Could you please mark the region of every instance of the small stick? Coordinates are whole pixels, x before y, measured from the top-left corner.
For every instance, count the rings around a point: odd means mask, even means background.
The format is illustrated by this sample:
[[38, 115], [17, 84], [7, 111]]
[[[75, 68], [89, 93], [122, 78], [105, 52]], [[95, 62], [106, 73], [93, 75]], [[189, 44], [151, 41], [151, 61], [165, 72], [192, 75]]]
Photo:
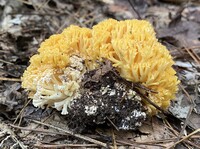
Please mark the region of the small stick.
[[[24, 111], [24, 110], [32, 100], [30, 98], [29, 100], [23, 107], [17, 116], [14, 122], [12, 123], [15, 124]], [[21, 123], [21, 119], [20, 117], [20, 121], [18, 125], [22, 124]]]
[[11, 127], [22, 130], [27, 131], [40, 132], [41, 133], [54, 134], [58, 135], [69, 136], [64, 133], [56, 132], [45, 130], [34, 129], [23, 127], [18, 126], [11, 124], [9, 124]]
[[115, 124], [106, 116], [106, 117], [108, 120], [113, 126], [118, 132], [119, 130]]
[[136, 14], [139, 20], [142, 20], [142, 18], [139, 13], [135, 8], [131, 1], [132, 0], [128, 0], [128, 1], [130, 4], [133, 10]]
[[2, 62], [7, 64], [14, 65], [13, 63], [0, 59], [0, 62]]
[[112, 146], [108, 146], [107, 144], [97, 140], [93, 139], [89, 137], [74, 133], [74, 132], [68, 130], [62, 129], [58, 127], [48, 124], [43, 123], [35, 120], [31, 120], [34, 122], [38, 124], [44, 125], [55, 129], [59, 131], [65, 132], [66, 133], [77, 138], [87, 141], [92, 143], [97, 144], [103, 147], [107, 148], [108, 147], [112, 149], [114, 148]]
[[181, 131], [179, 134], [177, 139], [179, 140], [182, 136], [185, 129], [188, 124], [190, 116], [195, 106], [195, 104], [193, 100], [186, 90], [181, 86], [183, 85], [179, 85], [183, 91], [186, 95], [189, 100], [191, 105], [190, 104], [190, 108], [187, 114], [187, 116]]
[[195, 55], [193, 51], [191, 52], [192, 51], [187, 48], [184, 48], [187, 52], [197, 64], [200, 64], [199, 57], [196, 57], [196, 53]]
[[[55, 112], [56, 111], [52, 112], [52, 114], [46, 117], [43, 121], [43, 122], [47, 121], [50, 117], [52, 117]], [[24, 138], [28, 136], [33, 132], [31, 131], [29, 132], [28, 133], [23, 135], [22, 137]], [[33, 129], [37, 129], [39, 126], [39, 124], [37, 125], [31, 128]]]
[[112, 140], [114, 148], [115, 149], [117, 149], [117, 145], [115, 136], [114, 131], [112, 128], [112, 138], [113, 142]]
[[0, 77], [0, 81], [10, 81], [21, 82], [21, 79], [13, 78], [8, 78]]
[[98, 145], [96, 144], [36, 144], [33, 146], [40, 148], [48, 148], [52, 149], [57, 148], [72, 147], [98, 147]]
[[192, 53], [198, 60], [200, 63], [200, 57], [199, 56], [193, 49], [189, 48], [189, 49]]
[[[176, 139], [177, 139], [177, 138], [179, 134], [179, 132], [177, 130], [173, 129], [173, 128], [169, 122], [165, 119], [164, 122], [165, 126], [172, 132], [175, 137], [176, 135]], [[187, 147], [189, 148], [190, 147], [186, 144], [190, 141], [184, 140], [183, 144]], [[176, 142], [177, 141], [175, 140], [172, 142]], [[171, 148], [171, 147], [170, 146], [170, 148]]]
[[19, 140], [18, 140], [17, 136], [13, 131], [13, 130], [9, 128], [7, 124], [1, 123], [0, 122], [0, 127], [3, 131], [3, 133], [8, 134], [7, 138], [6, 136], [5, 139], [1, 139], [0, 145], [1, 149], [4, 142], [5, 141], [10, 138], [12, 138], [13, 141], [17, 143], [15, 144], [18, 144], [19, 145], [21, 149], [27, 149], [27, 146], [23, 145], [25, 144]]
[[159, 93], [157, 91], [150, 89], [139, 83], [132, 83], [134, 87], [136, 87], [140, 89], [142, 89], [148, 92], [157, 93]]
[[[161, 148], [165, 147], [165, 146], [157, 144], [147, 143], [145, 141], [141, 143], [139, 142], [127, 142], [119, 140], [116, 140], [116, 142], [126, 145], [137, 147], [140, 147], [141, 149], [140, 145], [144, 145], [153, 146], [161, 147]], [[146, 149], [145, 147], [144, 149]]]
[[168, 112], [165, 111], [160, 107], [152, 101], [146, 96], [143, 94], [137, 89], [137, 91], [136, 92], [144, 99], [149, 103], [155, 107], [157, 109], [163, 113], [163, 114], [168, 115]]
[[193, 135], [199, 132], [200, 132], [200, 128], [198, 129], [197, 129], [191, 133], [187, 136], [185, 137], [173, 144], [174, 145], [167, 148], [168, 149], [169, 149], [173, 147], [174, 146], [175, 146], [183, 141], [184, 141], [189, 138]]

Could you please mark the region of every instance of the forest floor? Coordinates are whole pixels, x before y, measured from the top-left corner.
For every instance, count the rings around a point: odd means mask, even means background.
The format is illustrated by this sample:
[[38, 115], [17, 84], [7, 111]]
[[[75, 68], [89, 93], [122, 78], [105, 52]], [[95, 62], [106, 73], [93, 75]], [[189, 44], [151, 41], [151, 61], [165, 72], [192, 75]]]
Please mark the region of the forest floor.
[[[105, 148], [118, 148], [122, 149], [129, 148], [144, 148], [148, 149], [171, 148], [189, 149], [196, 148], [200, 148], [200, 46], [200, 2], [190, 0], [118, 0], [76, 0], [78, 1], [68, 0], [64, 1], [58, 0], [0, 0], [0, 99], [0, 148], [4, 149], [13, 148]], [[36, 53], [41, 43], [51, 35], [57, 33], [61, 33], [63, 29], [72, 24], [89, 28], [101, 21], [109, 18], [113, 18], [117, 20], [132, 19], [144, 19], [150, 21], [155, 29], [157, 38], [167, 47], [174, 59], [175, 63], [174, 67], [181, 82], [176, 98], [172, 103], [168, 110], [169, 114], [166, 116], [162, 114], [148, 118], [142, 126], [136, 131], [119, 131], [114, 128], [98, 128], [89, 130], [85, 133], [77, 134], [67, 129], [67, 122], [57, 110], [51, 108], [47, 109], [42, 109], [34, 107], [25, 90], [21, 88], [21, 76], [29, 64], [29, 58]]]

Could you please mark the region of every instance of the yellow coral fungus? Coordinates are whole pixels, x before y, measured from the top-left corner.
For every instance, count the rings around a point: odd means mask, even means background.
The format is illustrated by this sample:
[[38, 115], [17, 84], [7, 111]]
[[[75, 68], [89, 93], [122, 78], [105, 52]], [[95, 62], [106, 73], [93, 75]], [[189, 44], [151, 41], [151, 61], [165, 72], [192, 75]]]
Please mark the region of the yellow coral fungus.
[[[96, 25], [91, 29], [83, 28], [76, 26], [71, 26], [67, 28], [60, 34], [53, 35], [41, 44], [41, 46], [38, 50], [38, 54], [33, 56], [30, 61], [30, 65], [24, 73], [22, 79], [22, 87], [30, 91], [30, 97], [33, 98], [33, 103], [35, 106], [42, 107], [46, 105], [54, 107], [59, 110], [62, 110], [62, 114], [67, 114], [67, 108], [72, 100], [80, 96], [79, 92], [81, 80], [86, 71], [98, 67], [98, 61], [102, 61], [102, 58], [110, 60], [115, 68], [118, 70], [120, 75], [128, 81], [141, 83], [148, 88], [158, 92], [156, 93], [149, 93], [148, 97], [156, 104], [163, 109], [166, 109], [169, 105], [171, 100], [174, 98], [177, 91], [177, 85], [179, 82], [172, 67], [174, 63], [166, 47], [159, 43], [156, 38], [154, 30], [150, 23], [146, 21], [135, 20], [117, 21], [112, 19], [108, 19]], [[144, 101], [148, 108], [148, 113], [154, 114], [158, 111], [152, 106]]]

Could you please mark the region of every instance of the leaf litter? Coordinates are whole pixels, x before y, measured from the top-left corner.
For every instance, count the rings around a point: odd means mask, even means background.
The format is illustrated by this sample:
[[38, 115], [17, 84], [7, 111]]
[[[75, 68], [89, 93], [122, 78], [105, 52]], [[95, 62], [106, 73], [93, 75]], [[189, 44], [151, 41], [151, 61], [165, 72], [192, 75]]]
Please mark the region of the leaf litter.
[[[176, 145], [176, 148], [199, 148], [200, 140], [199, 132], [200, 124], [199, 120], [200, 116], [200, 76], [199, 72], [200, 56], [200, 22], [199, 18], [200, 10], [200, 3], [191, 1], [190, 3], [183, 0], [179, 0], [177, 4], [170, 0], [160, 1], [151, 1], [143, 0], [139, 2], [135, 1], [101, 0], [72, 1], [38, 0], [30, 1], [18, 0], [20, 1], [2, 0], [0, 2], [1, 21], [0, 42], [0, 117], [0, 148], [58, 148], [56, 147], [64, 148], [76, 147], [87, 148], [115, 147], [122, 148], [170, 148]], [[27, 66], [29, 58], [35, 53], [41, 42], [54, 33], [58, 33], [71, 24], [76, 24], [83, 27], [90, 27], [102, 20], [106, 19], [111, 17], [118, 20], [140, 18], [149, 20], [154, 26], [160, 41], [167, 46], [173, 56], [176, 63], [174, 67], [181, 82], [180, 89], [176, 99], [172, 102], [167, 115], [160, 114], [154, 117], [146, 119], [145, 123], [136, 131], [118, 131], [112, 123], [112, 118], [109, 127], [102, 126], [87, 129], [82, 135], [72, 132], [68, 127], [68, 121], [56, 111], [51, 109], [38, 109], [32, 106], [31, 101], [28, 100], [26, 91], [20, 88], [20, 77]], [[97, 80], [100, 76], [96, 75]]]

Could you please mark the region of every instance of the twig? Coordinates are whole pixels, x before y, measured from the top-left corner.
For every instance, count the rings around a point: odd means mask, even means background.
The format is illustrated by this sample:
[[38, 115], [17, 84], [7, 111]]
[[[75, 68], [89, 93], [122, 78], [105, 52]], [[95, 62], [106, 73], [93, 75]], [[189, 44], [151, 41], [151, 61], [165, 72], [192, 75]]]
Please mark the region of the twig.
[[117, 131], [119, 131], [118, 127], [106, 116], [106, 117], [108, 120], [113, 126]]
[[13, 63], [0, 59], [0, 62], [2, 62], [7, 64], [14, 65]]
[[[43, 122], [47, 121], [48, 119], [54, 115], [55, 111], [53, 112], [52, 113], [52, 114], [47, 117], [44, 118]], [[23, 135], [23, 138], [25, 138], [33, 132], [32, 131], [28, 132], [28, 133]], [[40, 126], [38, 125], [33, 128], [35, 129], [39, 127]]]
[[20, 139], [19, 141], [15, 133], [9, 128], [7, 124], [1, 123], [0, 122], [0, 127], [5, 133], [9, 134], [5, 139], [1, 140], [0, 147], [1, 149], [4, 142], [5, 141], [10, 138], [13, 138], [11, 139], [17, 143], [15, 144], [17, 144], [21, 147], [19, 148], [26, 149], [27, 149], [27, 146], [24, 145], [22, 141], [21, 143]]
[[98, 147], [98, 145], [96, 144], [36, 144], [33, 146], [41, 148], [48, 148], [52, 149], [57, 148], [72, 147]]
[[194, 102], [191, 97], [188, 93], [182, 86], [183, 85], [179, 85], [183, 91], [186, 95], [190, 102], [190, 108], [187, 114], [187, 116], [181, 131], [178, 136], [178, 140], [181, 138], [185, 129], [188, 124], [189, 120], [189, 118], [193, 110], [195, 105]]
[[[185, 140], [185, 142], [195, 147], [197, 148], [195, 149], [200, 149], [200, 144], [196, 144], [187, 140]], [[198, 139], [199, 139], [199, 138], [198, 137]]]
[[[185, 47], [184, 49], [185, 49], [192, 58], [197, 64], [200, 64], [200, 60], [199, 56], [191, 49], [190, 51], [189, 49]], [[192, 52], [191, 53], [191, 51], [192, 51]], [[194, 55], [194, 53], [195, 53], [195, 54]]]
[[112, 130], [112, 140], [114, 148], [115, 149], [117, 149], [117, 147], [115, 135], [113, 129]]
[[[24, 110], [30, 102], [31, 101], [33, 100], [31, 99], [29, 99], [29, 100], [23, 107], [17, 116], [14, 122], [12, 123], [15, 124], [16, 123], [20, 116], [21, 116], [22, 112], [24, 112]], [[21, 119], [20, 117], [20, 121], [18, 125], [18, 127], [21, 123]]]
[[69, 136], [64, 133], [57, 132], [45, 130], [34, 129], [23, 127], [18, 126], [11, 124], [9, 124], [11, 127], [22, 130], [26, 131], [30, 131], [43, 133], [52, 134], [60, 135]]
[[39, 11], [44, 8], [46, 4], [48, 4], [50, 0], [48, 0], [44, 1], [39, 7], [38, 5], [38, 11]]
[[0, 53], [9, 53], [9, 51], [5, 51], [0, 49]]
[[191, 133], [187, 136], [183, 138], [175, 143], [174, 143], [172, 147], [171, 145], [168, 149], [173, 147], [174, 146], [175, 146], [185, 140], [189, 138], [193, 135], [199, 132], [200, 132], [200, 128], [196, 130]]
[[62, 129], [58, 127], [48, 124], [43, 123], [35, 120], [31, 120], [34, 122], [38, 124], [44, 125], [55, 129], [59, 131], [65, 132], [66, 133], [77, 138], [90, 142], [101, 146], [104, 147], [108, 148], [106, 147], [108, 147], [112, 149], [113, 149], [113, 146], [108, 146], [107, 144], [94, 139], [90, 138], [89, 137], [74, 133], [74, 132], [68, 130]]
[[166, 119], [164, 119], [164, 123], [165, 125], [170, 131], [171, 132], [176, 136], [178, 136], [178, 132], [175, 130], [173, 128], [170, 124]]
[[195, 57], [197, 58], [198, 62], [200, 62], [200, 58], [199, 55], [195, 52], [194, 51], [192, 48], [187, 49], [190, 50]]
[[56, 33], [60, 33], [64, 28], [64, 26], [65, 28], [68, 22], [66, 21], [57, 29]]
[[[178, 134], [179, 136], [179, 132], [174, 129], [173, 128], [166, 119], [165, 121], [164, 121], [167, 128], [172, 131], [175, 136], [177, 136], [174, 140], [177, 140]], [[190, 144], [191, 145], [196, 146], [188, 140], [184, 140], [183, 144], [187, 147], [190, 148], [186, 143]], [[174, 142], [175, 142], [176, 141], [174, 141]], [[170, 148], [171, 148], [171, 147], [170, 146]]]
[[200, 48], [200, 46], [196, 45], [198, 46], [187, 47], [190, 49], [195, 49]]
[[28, 1], [24, 0], [18, 0], [19, 2], [29, 5], [33, 4], [32, 3]]
[[141, 144], [144, 143], [150, 144], [154, 143], [158, 144], [159, 143], [165, 143], [174, 141], [176, 138], [177, 137], [172, 137], [174, 138], [166, 139], [157, 140], [149, 141], [144, 141], [136, 142]]
[[130, 0], [127, 1], [130, 3], [130, 4], [133, 10], [136, 14], [138, 18], [138, 19], [142, 20], [142, 18], [139, 13], [135, 8], [133, 4]]
[[[20, 15], [18, 14], [24, 15], [28, 15], [28, 16], [32, 15], [45, 16], [56, 16], [54, 17], [63, 15], [67, 15], [69, 14], [65, 12], [53, 14], [47, 13], [40, 12], [42, 13], [34, 12], [21, 12], [19, 13], [6, 13], [9, 15]], [[7, 53], [9, 52], [5, 52], [3, 53]], [[2, 52], [1, 50], [0, 52]]]
[[133, 87], [138, 87], [136, 88], [142, 89], [148, 92], [157, 93], [158, 93], [158, 92], [149, 88], [148, 88], [140, 83], [132, 83], [133, 85]]
[[8, 78], [0, 77], [0, 81], [8, 81], [21, 82], [21, 79], [13, 78]]
[[[157, 144], [151, 144], [154, 142], [150, 143], [142, 142], [143, 143], [139, 142], [127, 142], [119, 140], [116, 139], [116, 142], [127, 145], [137, 147], [141, 145], [145, 145], [154, 146], [163, 147], [161, 148], [165, 147], [165, 146]], [[140, 146], [140, 148], [141, 148], [141, 147]], [[144, 149], [145, 149], [145, 148], [144, 147]]]
[[152, 101], [146, 96], [137, 89], [137, 91], [136, 92], [145, 100], [152, 105], [157, 109], [163, 113], [164, 115], [168, 115], [168, 112], [163, 110], [163, 109], [156, 104]]

